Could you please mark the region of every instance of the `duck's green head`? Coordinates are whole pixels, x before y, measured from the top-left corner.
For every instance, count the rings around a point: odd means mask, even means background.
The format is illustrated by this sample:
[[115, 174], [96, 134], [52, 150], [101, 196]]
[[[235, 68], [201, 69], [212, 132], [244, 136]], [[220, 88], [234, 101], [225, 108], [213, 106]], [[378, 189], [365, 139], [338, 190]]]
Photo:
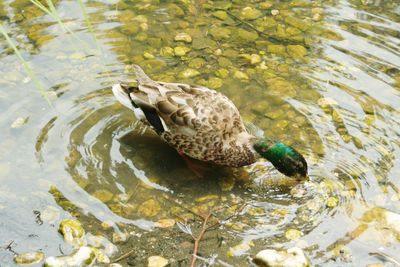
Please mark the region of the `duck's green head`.
[[256, 140], [253, 146], [257, 153], [258, 153], [264, 158], [271, 162], [276, 169], [287, 176], [291, 177], [302, 178], [307, 178], [307, 163], [302, 155], [293, 148], [282, 143], [271, 142], [271, 140], [265, 138], [261, 138]]

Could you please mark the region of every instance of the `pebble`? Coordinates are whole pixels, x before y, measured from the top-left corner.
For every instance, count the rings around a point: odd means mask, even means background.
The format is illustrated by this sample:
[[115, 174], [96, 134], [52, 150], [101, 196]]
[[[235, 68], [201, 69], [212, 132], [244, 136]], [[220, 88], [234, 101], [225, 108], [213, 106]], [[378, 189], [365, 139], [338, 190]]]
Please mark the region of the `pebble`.
[[152, 54], [147, 52], [144, 52], [143, 55], [144, 58], [147, 59], [153, 59], [156, 57]]
[[300, 59], [304, 58], [307, 54], [307, 49], [304, 47], [300, 45], [288, 45], [287, 47], [287, 51], [290, 56], [294, 58], [300, 58]]
[[326, 202], [327, 207], [332, 208], [336, 207], [338, 204], [339, 200], [335, 197], [329, 197]]
[[215, 74], [216, 76], [221, 78], [225, 78], [228, 77], [229, 73], [230, 72], [226, 69], [223, 68], [219, 69], [215, 72]]
[[201, 74], [200, 72], [194, 69], [188, 68], [184, 70], [178, 74], [178, 77], [181, 78], [190, 78], [195, 77]]
[[280, 12], [278, 11], [280, 10], [274, 9], [272, 11], [271, 9], [271, 14], [274, 16], [279, 15]]
[[68, 256], [49, 257], [45, 259], [44, 267], [66, 267], [87, 266], [91, 266], [94, 262], [96, 258], [95, 252], [94, 252], [92, 248], [86, 246], [82, 246], [76, 251], [72, 254]]
[[182, 32], [183, 33], [179, 33], [175, 36], [174, 40], [177, 41], [182, 41], [187, 43], [191, 43], [192, 42], [192, 38], [189, 34]]
[[164, 267], [168, 265], [169, 263], [169, 261], [163, 257], [161, 256], [150, 256], [148, 259], [148, 267]]
[[64, 238], [68, 243], [76, 245], [80, 245], [84, 242], [83, 241], [82, 239], [85, 233], [81, 223], [77, 220], [67, 219], [68, 220], [64, 220], [60, 223], [58, 231], [62, 234]]
[[139, 206], [138, 211], [139, 214], [146, 217], [151, 217], [157, 215], [161, 208], [159, 203], [155, 200], [153, 199], [149, 199], [144, 202]]
[[68, 57], [72, 60], [82, 60], [87, 56], [84, 53], [80, 52], [77, 52], [73, 53]]
[[236, 72], [235, 70], [234, 77], [235, 78], [239, 80], [249, 80], [249, 78], [247, 74], [241, 71], [237, 70]]
[[17, 118], [11, 125], [11, 128], [20, 128], [26, 124], [28, 122], [29, 118], [30, 117], [21, 117]]
[[186, 55], [186, 53], [190, 51], [190, 48], [178, 46], [179, 47], [175, 47], [174, 50], [174, 54], [177, 56], [182, 56]]
[[29, 252], [25, 253], [17, 254], [14, 258], [14, 262], [18, 264], [31, 264], [38, 263], [44, 259], [44, 253], [40, 252]]
[[289, 240], [297, 240], [303, 235], [302, 232], [296, 229], [290, 229], [285, 232], [285, 237]]
[[105, 203], [109, 201], [113, 198], [113, 194], [110, 191], [106, 190], [97, 190], [91, 195], [94, 197], [98, 199], [102, 202]]
[[41, 213], [40, 217], [43, 222], [52, 223], [53, 223], [59, 219], [60, 215], [60, 210], [57, 208], [52, 206], [47, 206], [43, 211], [42, 209]]
[[262, 16], [262, 12], [252, 7], [244, 7], [241, 12], [241, 16], [243, 19], [250, 20], [254, 20]]
[[230, 257], [243, 255], [245, 253], [249, 250], [254, 246], [254, 243], [251, 241], [246, 241], [244, 242], [239, 244], [233, 247], [230, 247], [227, 253], [228, 256]]
[[282, 267], [307, 267], [311, 265], [308, 259], [305, 255], [302, 249], [294, 247], [287, 250], [280, 251], [273, 249], [268, 249], [258, 252], [253, 261], [259, 266]]
[[156, 227], [165, 228], [169, 228], [174, 226], [175, 224], [175, 220], [173, 219], [162, 219], [158, 220], [155, 224]]
[[163, 56], [174, 56], [174, 49], [170, 47], [162, 47], [160, 50], [160, 55]]
[[120, 233], [113, 233], [112, 240], [113, 243], [125, 242], [127, 239], [127, 234], [119, 232]]

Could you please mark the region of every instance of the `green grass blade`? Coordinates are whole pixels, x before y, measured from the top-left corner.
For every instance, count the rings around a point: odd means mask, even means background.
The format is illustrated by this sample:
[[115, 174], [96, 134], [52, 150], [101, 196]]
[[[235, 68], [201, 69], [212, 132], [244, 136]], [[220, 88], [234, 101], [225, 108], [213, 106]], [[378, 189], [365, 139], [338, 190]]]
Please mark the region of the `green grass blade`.
[[30, 0], [30, 2], [37, 6], [40, 9], [55, 20], [60, 26], [64, 31], [69, 33], [80, 42], [85, 43], [85, 42], [76, 35], [68, 26], [64, 24], [55, 7], [52, 1], [51, 0], [47, 0], [47, 4], [49, 5], [49, 8], [48, 8], [42, 4], [42, 3], [37, 0]]
[[102, 56], [104, 58], [102, 50], [100, 46], [96, 37], [94, 29], [92, 24], [86, 11], [85, 5], [84, 4], [82, 0], [78, 0], [78, 2], [82, 11], [83, 15], [90, 33], [91, 33], [95, 42], [97, 49]]
[[0, 24], [0, 32], [4, 37], [6, 40], [8, 44], [14, 51], [16, 55], [22, 64], [29, 77], [33, 80], [40, 93], [46, 100], [51, 107], [51, 103], [46, 93], [46, 91], [42, 83], [39, 79], [35, 74], [30, 65], [27, 61], [25, 61], [17, 47], [16, 47], [6, 31], [4, 27]]

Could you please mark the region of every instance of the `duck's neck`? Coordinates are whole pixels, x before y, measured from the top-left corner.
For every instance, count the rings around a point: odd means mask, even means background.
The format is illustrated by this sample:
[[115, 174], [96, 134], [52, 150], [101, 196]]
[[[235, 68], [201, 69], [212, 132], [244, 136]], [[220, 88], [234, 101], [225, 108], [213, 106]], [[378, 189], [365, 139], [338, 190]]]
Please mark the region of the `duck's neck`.
[[282, 157], [291, 149], [288, 146], [278, 141], [273, 140], [267, 137], [263, 137], [261, 138], [257, 138], [253, 140], [253, 145], [252, 143], [253, 148], [257, 153], [260, 156], [272, 162], [276, 162], [282, 159]]
[[252, 140], [252, 146], [255, 151], [259, 154], [263, 156], [263, 154], [267, 153], [267, 151], [271, 149], [275, 144], [279, 143], [267, 137], [257, 137]]

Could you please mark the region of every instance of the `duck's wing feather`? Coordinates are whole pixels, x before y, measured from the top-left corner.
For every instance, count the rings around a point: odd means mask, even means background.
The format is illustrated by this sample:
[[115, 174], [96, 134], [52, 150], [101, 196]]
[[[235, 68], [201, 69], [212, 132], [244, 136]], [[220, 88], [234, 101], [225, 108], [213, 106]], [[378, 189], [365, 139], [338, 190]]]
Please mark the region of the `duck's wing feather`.
[[[129, 87], [120, 85], [131, 102], [133, 106], [139, 107], [144, 114], [140, 119], [149, 123], [159, 134], [168, 131], [175, 135], [182, 134], [190, 136], [202, 132], [209, 131], [211, 135], [221, 134], [233, 135], [246, 131], [238, 110], [230, 100], [225, 96], [215, 91], [202, 86], [192, 85], [177, 83], [167, 83], [154, 81], [147, 76], [139, 66], [135, 65], [134, 69], [136, 73], [138, 83], [137, 87]], [[119, 98], [115, 92], [113, 93]]]

